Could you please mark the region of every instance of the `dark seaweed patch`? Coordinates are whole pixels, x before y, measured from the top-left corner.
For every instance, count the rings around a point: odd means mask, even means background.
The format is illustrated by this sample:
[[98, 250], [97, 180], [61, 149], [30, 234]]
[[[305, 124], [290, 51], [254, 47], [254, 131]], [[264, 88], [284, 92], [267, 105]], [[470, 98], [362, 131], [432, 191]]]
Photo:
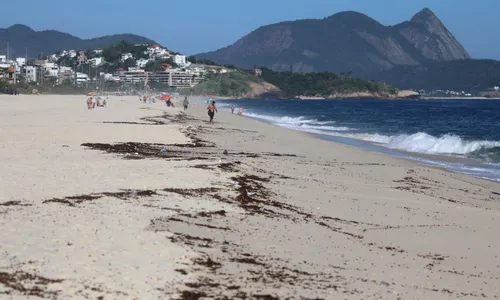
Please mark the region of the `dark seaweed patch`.
[[[44, 277], [39, 275], [27, 273], [22, 271], [17, 271], [13, 273], [4, 272], [0, 272], [0, 284], [11, 290], [16, 291], [26, 296], [36, 296], [42, 298], [47, 297], [52, 298], [56, 297], [58, 292], [51, 291], [47, 289], [47, 285], [55, 283], [59, 283], [63, 281], [62, 279], [52, 279]], [[8, 294], [11, 292], [5, 292]]]
[[202, 154], [206, 155], [210, 153], [201, 153], [181, 151], [170, 149], [164, 152], [161, 151], [166, 145], [147, 143], [125, 142], [127, 143], [108, 144], [100, 143], [85, 143], [81, 145], [94, 150], [102, 151], [107, 153], [123, 155], [123, 158], [129, 160], [136, 160], [148, 158], [162, 159], [193, 160], [206, 160], [210, 157], [202, 156], [195, 156]]
[[0, 206], [32, 206], [32, 204], [24, 204], [20, 202], [22, 201], [9, 201], [1, 203], [0, 202]]

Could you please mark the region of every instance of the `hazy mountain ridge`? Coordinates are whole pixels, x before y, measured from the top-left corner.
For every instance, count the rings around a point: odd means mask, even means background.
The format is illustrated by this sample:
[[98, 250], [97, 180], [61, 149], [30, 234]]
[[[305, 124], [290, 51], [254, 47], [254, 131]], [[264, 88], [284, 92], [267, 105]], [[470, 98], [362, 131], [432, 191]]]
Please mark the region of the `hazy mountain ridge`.
[[148, 43], [155, 43], [154, 41], [144, 37], [132, 34], [121, 34], [105, 36], [91, 39], [81, 39], [69, 34], [54, 30], [36, 31], [27, 26], [18, 24], [4, 29], [0, 29], [0, 53], [7, 53], [7, 43], [9, 43], [9, 51], [10, 57], [25, 57], [26, 47], [28, 47], [28, 58], [34, 58], [42, 53], [49, 54], [66, 49], [83, 50], [87, 50], [107, 47], [117, 43], [122, 40], [126, 41], [133, 44]]
[[433, 61], [445, 61], [471, 58], [468, 53], [431, 10], [425, 9], [418, 13], [409, 21], [393, 26], [385, 26], [363, 14], [351, 11], [338, 13], [326, 18], [291, 21], [263, 26], [245, 36], [232, 45], [215, 51], [196, 55], [200, 58], [212, 60], [221, 63], [238, 65], [243, 67], [264, 66], [277, 70], [290, 70], [304, 72], [332, 71], [337, 73], [353, 71], [353, 76], [363, 77], [399, 66], [413, 66], [424, 65]]

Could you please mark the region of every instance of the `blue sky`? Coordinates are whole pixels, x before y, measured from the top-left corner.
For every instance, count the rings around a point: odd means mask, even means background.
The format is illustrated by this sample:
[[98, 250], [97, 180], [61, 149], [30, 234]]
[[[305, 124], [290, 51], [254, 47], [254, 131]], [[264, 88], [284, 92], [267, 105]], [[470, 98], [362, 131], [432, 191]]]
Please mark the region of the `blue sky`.
[[408, 19], [422, 8], [427, 7], [433, 10], [471, 54], [475, 58], [500, 58], [500, 0], [340, 0], [252, 0], [145, 0], [141, 1], [123, 0], [87, 0], [83, 1], [59, 0], [16, 0], [14, 1], [2, 1], [1, 8], [5, 12], [0, 20], [0, 27], [4, 28], [14, 24], [25, 24], [36, 30], [53, 29], [63, 31], [82, 38], [88, 38], [117, 33], [132, 33], [146, 36], [174, 50], [187, 54], [192, 54], [217, 49], [228, 45], [260, 26], [282, 21], [309, 18], [323, 18], [343, 10], [354, 10], [368, 15], [385, 25], [393, 25]]

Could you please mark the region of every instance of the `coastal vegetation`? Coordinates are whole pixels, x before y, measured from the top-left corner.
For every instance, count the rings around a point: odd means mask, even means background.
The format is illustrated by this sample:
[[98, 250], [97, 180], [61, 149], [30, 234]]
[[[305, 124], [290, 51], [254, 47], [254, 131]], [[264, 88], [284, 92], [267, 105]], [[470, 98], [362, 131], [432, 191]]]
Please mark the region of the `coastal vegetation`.
[[235, 71], [226, 73], [218, 73], [208, 72], [204, 74], [203, 79], [200, 84], [191, 89], [192, 93], [197, 94], [206, 94], [224, 96], [243, 96], [251, 91], [250, 83], [254, 83], [263, 82], [260, 78], [252, 74], [239, 70]]
[[218, 74], [216, 73], [207, 73], [200, 84], [193, 88], [192, 92], [198, 94], [209, 94], [223, 96], [233, 96], [242, 97], [251, 92], [253, 86], [267, 84], [277, 87], [271, 91], [266, 91], [264, 96], [270, 96], [288, 98], [299, 96], [340, 97], [347, 94], [354, 93], [368, 93], [375, 96], [380, 95], [393, 95], [397, 93], [397, 89], [384, 83], [372, 82], [356, 78], [351, 78], [349, 73], [339, 75], [331, 72], [313, 73], [278, 72], [267, 68], [261, 68], [262, 73], [260, 76], [253, 74], [254, 70], [233, 69], [231, 72]]
[[350, 77], [350, 73], [342, 73], [339, 75], [331, 72], [309, 73], [278, 72], [267, 68], [262, 68], [262, 79], [276, 86], [282, 91], [283, 95], [289, 97], [301, 95], [304, 96], [315, 96], [328, 97], [334, 95], [339, 95], [363, 92], [375, 94], [393, 94], [397, 93], [397, 89], [384, 83], [374, 82], [364, 80]]

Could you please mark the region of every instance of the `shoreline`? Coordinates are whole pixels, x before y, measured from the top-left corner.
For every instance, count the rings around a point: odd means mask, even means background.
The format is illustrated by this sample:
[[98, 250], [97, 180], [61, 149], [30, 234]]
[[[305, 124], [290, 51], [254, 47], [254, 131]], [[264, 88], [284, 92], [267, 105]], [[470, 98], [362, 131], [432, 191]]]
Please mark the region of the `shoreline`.
[[[254, 116], [243, 115], [247, 118], [270, 125], [308, 134], [315, 137], [334, 143], [338, 143], [366, 151], [390, 156], [391, 157], [403, 159], [423, 165], [431, 167], [435, 167], [455, 173], [464, 175], [497, 183], [500, 183], [500, 177], [493, 177], [483, 172], [490, 172], [492, 167], [488, 167], [486, 162], [476, 160], [462, 156], [457, 156], [442, 154], [434, 154], [418, 152], [413, 152], [402, 149], [386, 147], [382, 144], [375, 142], [342, 136], [329, 135], [325, 133], [311, 132], [305, 130], [301, 130], [297, 128], [291, 128], [277, 124], [275, 124], [271, 121]], [[463, 170], [459, 167], [481, 168], [483, 173], [476, 169], [475, 172]], [[222, 100], [238, 100], [236, 99], [219, 99]]]
[[[163, 103], [143, 104], [134, 97], [110, 97], [107, 107], [89, 111], [85, 108], [84, 97], [42, 96], [38, 98], [21, 97], [0, 101], [0, 137], [5, 146], [0, 149], [3, 166], [0, 187], [0, 254], [0, 291], [21, 299], [25, 292], [14, 287], [25, 286], [53, 299], [84, 298], [156, 299], [235, 298], [297, 299], [306, 298], [394, 299], [419, 298], [443, 299], [496, 297], [494, 283], [500, 279], [500, 267], [496, 265], [500, 243], [496, 237], [500, 228], [500, 184], [447, 171], [321, 139], [315, 136], [222, 111], [215, 115], [215, 124], [207, 124], [206, 104], [193, 98], [187, 114], [180, 113], [179, 108], [166, 108]], [[52, 105], [40, 105], [42, 100]]]

